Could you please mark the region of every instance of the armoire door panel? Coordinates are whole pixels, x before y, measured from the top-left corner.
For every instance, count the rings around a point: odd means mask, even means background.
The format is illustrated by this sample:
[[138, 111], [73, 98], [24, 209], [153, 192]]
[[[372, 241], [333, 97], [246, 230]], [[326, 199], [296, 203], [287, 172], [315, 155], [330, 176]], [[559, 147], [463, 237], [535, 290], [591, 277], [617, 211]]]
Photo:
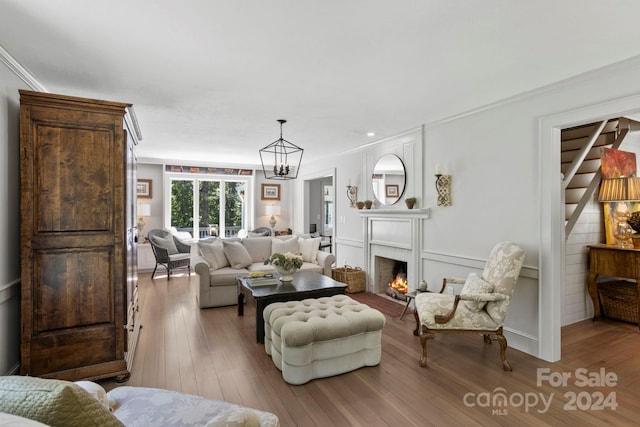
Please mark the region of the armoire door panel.
[[31, 375], [37, 376], [47, 372], [63, 371], [112, 361], [117, 357], [116, 349], [118, 348], [115, 338], [114, 325], [102, 325], [83, 328], [77, 328], [72, 331], [60, 331], [36, 335], [32, 338], [31, 349]]
[[33, 327], [35, 333], [88, 326], [114, 322], [113, 297], [113, 272], [115, 268], [112, 248], [104, 248], [100, 250], [69, 250], [36, 252], [34, 258], [34, 318]]
[[64, 127], [55, 127], [48, 125], [39, 125], [37, 129], [34, 142], [35, 173], [36, 177], [34, 184], [36, 225], [36, 232], [67, 231], [90, 231], [111, 230], [114, 205], [114, 180], [113, 169], [115, 148], [113, 132]]

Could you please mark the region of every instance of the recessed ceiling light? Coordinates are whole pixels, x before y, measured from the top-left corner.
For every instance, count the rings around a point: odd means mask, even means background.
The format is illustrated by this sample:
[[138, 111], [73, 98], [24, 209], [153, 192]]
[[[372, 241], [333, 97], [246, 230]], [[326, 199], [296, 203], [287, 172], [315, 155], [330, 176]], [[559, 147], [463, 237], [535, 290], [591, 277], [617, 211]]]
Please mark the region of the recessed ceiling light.
[[375, 136], [375, 133], [373, 132], [369, 132], [368, 131], [367, 136], [371, 137]]

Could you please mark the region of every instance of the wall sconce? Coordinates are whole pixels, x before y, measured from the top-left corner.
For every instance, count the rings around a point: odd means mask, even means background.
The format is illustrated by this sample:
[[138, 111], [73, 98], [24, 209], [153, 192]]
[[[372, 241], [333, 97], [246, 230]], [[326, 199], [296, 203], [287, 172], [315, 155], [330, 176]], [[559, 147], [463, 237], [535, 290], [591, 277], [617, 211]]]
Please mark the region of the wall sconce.
[[137, 223], [138, 233], [141, 234], [144, 227], [146, 225], [144, 221], [143, 217], [147, 217], [151, 216], [151, 205], [149, 204], [138, 204], [137, 207], [137, 216], [138, 214]]
[[440, 167], [437, 163], [436, 168], [435, 178], [436, 177], [435, 185], [437, 192], [437, 206], [451, 206], [451, 185], [452, 175], [442, 175]]
[[356, 207], [357, 195], [357, 186], [351, 186], [350, 184], [346, 187], [347, 189], [347, 196], [350, 202], [350, 206], [351, 208], [355, 208]]
[[269, 216], [270, 214], [270, 220], [268, 221], [273, 231], [274, 231], [275, 225], [277, 221], [276, 220], [275, 216], [279, 216], [281, 214], [281, 210], [279, 205], [268, 205], [266, 206], [265, 207], [265, 215]]

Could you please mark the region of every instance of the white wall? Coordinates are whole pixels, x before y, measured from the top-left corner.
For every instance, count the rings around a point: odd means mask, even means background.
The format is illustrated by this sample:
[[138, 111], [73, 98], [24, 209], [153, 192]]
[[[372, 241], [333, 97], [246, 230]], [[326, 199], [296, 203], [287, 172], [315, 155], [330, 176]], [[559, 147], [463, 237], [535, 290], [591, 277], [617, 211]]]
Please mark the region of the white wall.
[[0, 168], [2, 175], [0, 179], [0, 205], [6, 207], [0, 211], [0, 252], [2, 256], [0, 260], [0, 375], [12, 373], [17, 369], [19, 361], [20, 326], [20, 248], [19, 187], [20, 183], [19, 166], [19, 98], [18, 89], [28, 89], [30, 88], [2, 63], [0, 63]]
[[566, 240], [565, 255], [565, 283], [563, 297], [562, 325], [568, 325], [589, 318], [593, 317], [593, 305], [586, 287], [589, 272], [588, 261], [589, 253], [587, 245], [595, 243], [604, 243], [604, 225], [602, 208], [597, 201], [592, 200], [584, 209], [572, 232]]

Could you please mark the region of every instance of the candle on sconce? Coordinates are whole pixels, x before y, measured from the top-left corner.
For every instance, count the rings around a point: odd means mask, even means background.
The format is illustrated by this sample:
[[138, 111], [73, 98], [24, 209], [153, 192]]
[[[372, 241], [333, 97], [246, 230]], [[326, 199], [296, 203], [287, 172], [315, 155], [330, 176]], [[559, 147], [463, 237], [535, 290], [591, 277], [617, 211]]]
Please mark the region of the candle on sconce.
[[441, 168], [439, 163], [437, 163], [435, 167], [435, 174], [437, 175], [441, 175], [442, 173]]

